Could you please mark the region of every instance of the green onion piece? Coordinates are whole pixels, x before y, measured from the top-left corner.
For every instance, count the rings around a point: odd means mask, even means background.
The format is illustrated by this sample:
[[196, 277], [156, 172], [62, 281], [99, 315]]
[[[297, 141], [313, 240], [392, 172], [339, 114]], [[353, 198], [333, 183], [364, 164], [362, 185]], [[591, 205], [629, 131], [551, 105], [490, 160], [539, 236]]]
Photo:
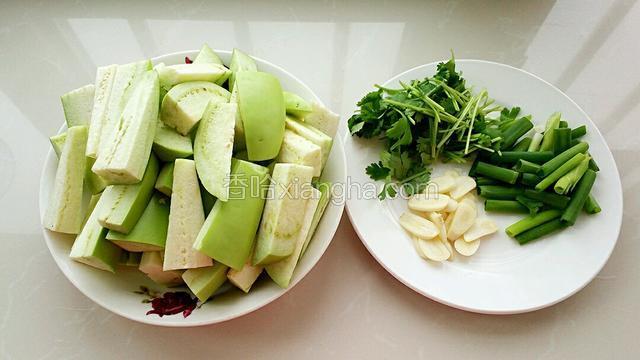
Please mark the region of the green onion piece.
[[533, 135], [531, 143], [528, 148], [527, 151], [531, 152], [535, 152], [539, 150], [541, 143], [543, 139], [543, 134], [538, 132], [537, 132]]
[[595, 198], [591, 193], [587, 198], [584, 205], [583, 209], [589, 214], [595, 214], [601, 212], [601, 208]]
[[563, 164], [546, 177], [535, 186], [535, 189], [539, 191], [543, 191], [563, 176], [579, 165], [586, 158], [586, 154], [578, 153], [568, 161]]
[[560, 210], [552, 209], [550, 210], [542, 211], [535, 215], [529, 216], [522, 219], [506, 228], [505, 231], [509, 237], [514, 237], [524, 232], [534, 228], [544, 223], [548, 222], [552, 220], [560, 217], [562, 213]]
[[531, 173], [523, 173], [520, 181], [523, 185], [532, 186], [534, 186], [541, 181], [541, 178], [535, 174]]
[[540, 201], [528, 198], [523, 195], [518, 195], [515, 200], [524, 206], [529, 210], [529, 214], [532, 215], [536, 214], [543, 206], [545, 204]]
[[507, 200], [514, 200], [517, 195], [523, 194], [524, 190], [520, 187], [510, 187], [494, 185], [487, 185], [483, 186], [478, 186], [478, 194], [486, 199]]
[[533, 128], [533, 123], [526, 116], [517, 120], [503, 132], [503, 139], [501, 147], [506, 149], [511, 147], [519, 138], [525, 134], [531, 129]]
[[567, 128], [559, 128], [554, 131], [554, 146], [553, 150], [555, 155], [557, 155], [561, 153], [570, 147], [571, 139], [571, 130]]
[[479, 177], [475, 179], [476, 183], [477, 186], [490, 185], [496, 185], [500, 184], [500, 182], [496, 180], [489, 178], [483, 177]]
[[516, 240], [518, 241], [521, 246], [533, 240], [535, 240], [549, 234], [567, 227], [560, 219], [556, 219], [543, 224], [542, 224], [516, 236]]
[[564, 164], [576, 155], [580, 153], [584, 153], [588, 150], [589, 146], [586, 142], [581, 142], [576, 145], [568, 149], [556, 156], [542, 164], [541, 171], [538, 175], [547, 176]]
[[492, 154], [490, 158], [490, 162], [494, 164], [514, 164], [521, 159], [529, 161], [537, 164], [541, 164], [550, 160], [555, 156], [552, 151], [539, 152], [517, 151], [505, 151], [500, 154], [496, 153]]
[[582, 178], [578, 183], [575, 191], [569, 204], [561, 217], [562, 221], [570, 225], [574, 224], [581, 209], [583, 208], [595, 181], [597, 173], [591, 170], [587, 170], [582, 177]]
[[490, 178], [505, 182], [511, 184], [515, 184], [519, 176], [519, 172], [509, 169], [490, 164], [480, 161], [477, 165], [476, 170], [476, 174], [483, 175]]
[[589, 164], [589, 169], [594, 171], [597, 172], [600, 170], [600, 169], [596, 162], [593, 158], [591, 158]]
[[521, 140], [515, 145], [514, 146], [512, 150], [515, 151], [527, 151], [531, 143], [532, 139], [531, 137], [526, 137]]
[[581, 138], [582, 136], [586, 135], [587, 131], [586, 125], [582, 125], [578, 127], [571, 130], [571, 138], [572, 140]]
[[532, 199], [541, 201], [546, 204], [552, 207], [559, 209], [565, 209], [570, 201], [570, 197], [553, 193], [545, 192], [539, 192], [531, 189], [527, 189], [523, 192], [525, 196]]
[[531, 162], [526, 160], [520, 159], [516, 164], [514, 170], [519, 171], [517, 172], [526, 173], [537, 174], [540, 170], [540, 165]]
[[512, 200], [499, 200], [489, 199], [485, 201], [485, 211], [492, 212], [520, 213], [529, 213], [529, 209], [520, 203], [520, 202]]
[[[554, 186], [554, 191], [559, 194], [566, 194], [572, 191], [589, 166], [590, 157], [587, 155], [577, 166], [559, 179]], [[581, 154], [575, 155], [577, 156]]]
[[561, 120], [559, 123], [558, 128], [568, 128], [568, 123], [567, 121]]
[[540, 151], [549, 151], [553, 150], [554, 136], [554, 132], [556, 128], [558, 128], [561, 118], [561, 114], [558, 112], [553, 113], [547, 121], [543, 138], [542, 142], [540, 146]]

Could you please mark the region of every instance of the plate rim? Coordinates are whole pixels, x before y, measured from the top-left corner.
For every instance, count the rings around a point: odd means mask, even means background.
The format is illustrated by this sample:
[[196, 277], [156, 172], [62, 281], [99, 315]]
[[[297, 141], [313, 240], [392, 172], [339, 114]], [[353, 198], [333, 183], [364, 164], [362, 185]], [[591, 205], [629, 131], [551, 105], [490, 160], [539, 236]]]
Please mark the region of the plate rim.
[[[596, 124], [586, 112], [571, 98], [567, 94], [551, 83], [540, 77], [526, 70], [510, 65], [493, 61], [478, 59], [466, 59], [456, 59], [456, 65], [462, 63], [475, 63], [507, 68], [507, 69], [525, 74], [543, 83], [570, 102], [593, 126], [593, 130], [602, 138], [609, 158], [615, 170], [616, 189], [620, 194], [619, 210], [620, 215], [617, 223], [614, 242], [604, 260], [587, 279], [572, 290], [555, 300], [537, 306], [517, 308], [505, 310], [499, 310], [476, 308], [457, 304], [429, 293], [413, 285], [410, 281], [394, 271], [378, 257], [368, 244], [352, 213], [350, 203], [355, 200], [349, 198], [346, 203], [346, 212], [352, 225], [360, 240], [372, 257], [390, 274], [397, 280], [418, 294], [447, 306], [457, 309], [474, 313], [493, 315], [504, 315], [528, 313], [555, 305], [569, 298], [586, 287], [602, 270], [609, 260], [616, 246], [619, 239], [622, 225], [624, 205], [624, 199], [619, 170], [611, 149], [603, 135]], [[432, 67], [446, 60], [439, 60], [415, 66], [392, 76], [381, 84], [386, 86], [409, 73], [428, 67]], [[344, 144], [351, 140], [352, 136], [347, 128], [342, 140]], [[348, 171], [346, 176], [350, 176]]]
[[[90, 300], [106, 310], [134, 322], [163, 327], [176, 328], [187, 328], [218, 324], [242, 317], [273, 303], [287, 293], [303, 280], [318, 264], [331, 244], [340, 225], [346, 203], [342, 201], [337, 205], [339, 215], [335, 219], [333, 228], [330, 232], [330, 237], [319, 253], [318, 260], [305, 272], [300, 274], [297, 280], [292, 281], [290, 285], [264, 302], [248, 308], [238, 313], [210, 321], [204, 320], [181, 323], [177, 322], [162, 322], [158, 320], [163, 318], [146, 317], [138, 318], [132, 317], [118, 308], [113, 308], [104, 303], [102, 299], [90, 295], [70, 273], [62, 261], [56, 256], [50, 244], [51, 238], [48, 229], [41, 227], [43, 238], [51, 257], [65, 277], [78, 291]], [[314, 98], [313, 100], [325, 107], [321, 99], [309, 86], [287, 70], [269, 61], [256, 56], [250, 55], [253, 59], [273, 67], [281, 71], [308, 91]], [[41, 223], [44, 215], [46, 204], [43, 204], [42, 195], [44, 191], [46, 166], [54, 150], [49, 146], [40, 174], [38, 201], [39, 214]], [[158, 55], [148, 59], [153, 63], [158, 63], [163, 58], [179, 56], [185, 56], [192, 57], [197, 55], [200, 50], [184, 50]], [[334, 147], [338, 152], [339, 157], [342, 158], [342, 173], [347, 176], [346, 158], [342, 138], [338, 132], [334, 138]], [[213, 49], [216, 53], [231, 56], [232, 50]], [[56, 134], [60, 133], [68, 127], [64, 121]]]

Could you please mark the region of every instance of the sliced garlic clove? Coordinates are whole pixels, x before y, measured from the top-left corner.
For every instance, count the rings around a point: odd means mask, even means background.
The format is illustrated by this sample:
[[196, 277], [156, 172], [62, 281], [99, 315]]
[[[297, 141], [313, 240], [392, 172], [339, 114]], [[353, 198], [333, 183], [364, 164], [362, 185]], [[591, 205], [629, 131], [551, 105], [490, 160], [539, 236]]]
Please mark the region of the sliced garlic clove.
[[482, 237], [495, 233], [498, 229], [495, 223], [491, 220], [487, 218], [476, 219], [476, 220], [472, 226], [463, 234], [463, 239], [467, 242], [471, 242], [476, 240]]
[[450, 198], [447, 204], [447, 205], [443, 211], [448, 213], [452, 213], [453, 212], [457, 209], [458, 205], [458, 202], [455, 200], [451, 198]]
[[470, 201], [475, 205], [478, 199], [474, 191], [469, 191], [471, 192], [466, 193], [463, 197], [458, 200], [458, 202], [465, 201], [465, 200]]
[[452, 240], [460, 238], [474, 223], [477, 216], [476, 206], [469, 200], [464, 201], [460, 202], [458, 208], [454, 214], [450, 224], [447, 228], [448, 239]]
[[410, 212], [423, 218], [428, 219], [429, 212], [428, 214], [428, 212], [413, 210], [414, 209], [409, 209]]
[[480, 239], [469, 242], [466, 241], [461, 238], [457, 239], [454, 243], [454, 247], [458, 253], [464, 256], [470, 256], [476, 253], [478, 249], [480, 244]]
[[450, 226], [452, 221], [455, 214], [455, 212], [450, 212], [452, 213], [448, 213], [447, 217], [445, 219], [445, 226], [448, 230]]
[[456, 170], [449, 170], [444, 173], [445, 176], [449, 176], [455, 178], [459, 177], [460, 175], [460, 173]]
[[433, 186], [438, 193], [447, 193], [452, 190], [455, 186], [456, 182], [454, 176], [445, 175], [439, 177], [433, 178], [429, 183], [429, 185]]
[[462, 199], [461, 198], [472, 190], [476, 188], [476, 183], [474, 179], [466, 175], [456, 178], [456, 184], [454, 189], [450, 191], [449, 196], [456, 200]]
[[426, 260], [430, 260], [422, 250], [422, 248], [420, 245], [420, 239], [414, 236], [411, 236], [413, 244], [416, 250], [416, 251], [420, 257]]
[[437, 238], [427, 240], [423, 239], [418, 239], [418, 245], [421, 249], [428, 259], [435, 261], [441, 262], [447, 260], [451, 255], [449, 251], [442, 241]]
[[408, 206], [411, 210], [428, 212], [439, 211], [443, 210], [447, 205], [450, 198], [447, 195], [441, 194], [421, 193], [423, 194], [417, 194], [412, 196], [408, 203]]
[[399, 221], [400, 225], [407, 231], [413, 235], [422, 239], [431, 239], [435, 237], [439, 234], [438, 228], [430, 221], [415, 214], [409, 212], [405, 212], [400, 216]]
[[453, 259], [455, 252], [454, 252], [452, 244], [447, 240], [445, 239], [444, 241], [440, 240], [445, 246], [449, 252], [450, 254], [449, 258], [446, 260], [453, 260]]
[[445, 221], [443, 217], [440, 213], [434, 212], [430, 212], [432, 213], [428, 213], [428, 217], [427, 218], [439, 229], [439, 238], [444, 239], [445, 243], [447, 238], [447, 233], [445, 223]]

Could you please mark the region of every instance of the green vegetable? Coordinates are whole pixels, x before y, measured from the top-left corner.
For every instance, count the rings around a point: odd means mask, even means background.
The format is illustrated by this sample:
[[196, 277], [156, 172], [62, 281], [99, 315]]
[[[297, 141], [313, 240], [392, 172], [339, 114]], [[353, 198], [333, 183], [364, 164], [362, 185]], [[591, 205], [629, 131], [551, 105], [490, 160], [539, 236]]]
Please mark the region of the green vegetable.
[[600, 169], [597, 164], [595, 160], [592, 158], [591, 157], [589, 164], [589, 169], [594, 170], [592, 171], [598, 172]]
[[589, 214], [595, 214], [600, 212], [601, 211], [601, 207], [600, 206], [593, 195], [591, 193], [587, 198], [584, 205], [583, 209]]
[[579, 165], [586, 157], [583, 153], [578, 153], [568, 161], [563, 164], [548, 175], [534, 187], [539, 191], [545, 190], [547, 188], [563, 176]]
[[547, 121], [544, 134], [543, 139], [540, 146], [540, 151], [548, 151], [553, 150], [553, 146], [555, 138], [554, 133], [555, 129], [558, 128], [561, 117], [561, 113], [557, 112], [550, 116], [550, 117]]
[[91, 118], [93, 107], [95, 91], [95, 86], [93, 83], [71, 91], [61, 96], [61, 100], [67, 125], [69, 128], [74, 126], [89, 125]]
[[162, 121], [157, 121], [157, 125], [152, 147], [153, 151], [158, 157], [161, 160], [165, 162], [171, 162], [178, 158], [186, 158], [193, 155], [193, 149], [192, 142], [189, 136], [184, 136], [180, 134], [173, 129], [169, 127]]
[[43, 221], [45, 228], [53, 231], [70, 234], [79, 234], [82, 228], [83, 212], [82, 198], [86, 160], [84, 155], [88, 134], [87, 126], [75, 126], [68, 129], [67, 138], [61, 154], [56, 173], [54, 187], [50, 197]]
[[232, 72], [231, 76], [229, 78], [229, 89], [233, 90], [235, 82], [236, 77], [239, 72], [248, 71], [258, 71], [257, 65], [252, 57], [244, 53], [238, 49], [233, 49], [232, 55], [229, 68]]
[[541, 179], [540, 177], [535, 174], [531, 173], [523, 173], [521, 177], [521, 184], [529, 186], [535, 186]]
[[567, 128], [559, 128], [554, 131], [554, 145], [553, 150], [555, 155], [562, 153], [564, 151], [570, 147], [571, 139], [571, 130]]
[[547, 176], [564, 164], [576, 155], [580, 153], [584, 153], [588, 150], [589, 146], [586, 142], [581, 142], [576, 145], [566, 150], [560, 154], [545, 162], [542, 166], [541, 171], [538, 175]]
[[478, 187], [478, 193], [486, 199], [505, 200], [513, 200], [519, 195], [523, 194], [523, 189], [519, 187], [509, 187], [493, 185], [487, 185]]
[[223, 65], [222, 61], [216, 53], [205, 43], [201, 48], [198, 54], [193, 62], [194, 64], [205, 63], [212, 63], [216, 64]]
[[519, 174], [518, 172], [510, 169], [504, 168], [494, 165], [483, 162], [478, 162], [476, 169], [476, 173], [487, 177], [505, 182], [511, 184], [515, 184], [518, 178]]
[[520, 213], [529, 213], [528, 208], [524, 206], [524, 205], [517, 201], [511, 200], [501, 200], [489, 199], [485, 201], [485, 211], [492, 212]]
[[182, 275], [183, 280], [196, 297], [202, 302], [206, 302], [227, 279], [226, 275], [228, 267], [220, 263], [215, 262], [212, 266], [195, 268], [191, 268], [184, 272]]
[[172, 193], [173, 175], [174, 165], [174, 161], [164, 164], [158, 175], [155, 183], [154, 188], [160, 192], [170, 197]]
[[286, 113], [291, 115], [296, 116], [301, 118], [312, 111], [311, 104], [298, 95], [290, 92], [284, 91], [283, 94], [285, 106]]
[[105, 197], [101, 197], [91, 214], [84, 225], [79, 235], [75, 238], [69, 255], [71, 259], [99, 269], [111, 272], [115, 272], [115, 267], [119, 259], [122, 249], [111, 242], [105, 239], [107, 233], [107, 229], [103, 228], [98, 221], [98, 214], [103, 210], [100, 208], [110, 205], [102, 200]]
[[49, 139], [53, 149], [57, 157], [60, 158], [60, 156], [64, 147], [66, 141], [67, 135], [66, 131], [65, 133], [58, 134], [51, 137]]
[[541, 192], [530, 189], [524, 190], [524, 195], [528, 198], [541, 201], [545, 204], [558, 209], [564, 209], [570, 203], [570, 198], [566, 196], [555, 194], [556, 193]]
[[208, 215], [196, 238], [193, 247], [202, 253], [217, 261], [237, 270], [241, 270], [251, 254], [256, 234], [264, 207], [266, 194], [269, 182], [268, 175], [268, 169], [259, 165], [240, 160], [233, 160], [231, 167], [231, 175], [228, 181], [229, 197], [227, 201], [217, 201]]
[[532, 138], [530, 137], [526, 137], [521, 140], [513, 147], [513, 151], [527, 151], [532, 141]]
[[135, 252], [152, 251], [158, 251], [163, 250], [166, 241], [169, 216], [169, 199], [157, 193], [152, 196], [140, 218], [129, 233], [125, 234], [111, 230], [107, 233], [106, 238], [127, 251]]
[[[572, 191], [575, 186], [588, 168], [590, 159], [590, 156], [587, 155], [578, 165], [566, 174], [559, 179], [554, 186], [554, 191], [559, 194], [566, 194]], [[575, 156], [583, 155], [579, 154]]]
[[586, 135], [587, 131], [586, 125], [582, 125], [578, 127], [571, 130], [571, 139], [574, 140], [574, 139], [578, 139], [583, 136]]
[[255, 161], [270, 160], [277, 156], [281, 147], [285, 128], [285, 104], [280, 81], [274, 76], [267, 73], [252, 71], [243, 71], [235, 74], [235, 83], [238, 93], [238, 107], [243, 126], [249, 160]]
[[596, 173], [591, 170], [587, 170], [578, 183], [575, 191], [574, 191], [572, 199], [561, 217], [562, 221], [567, 224], [572, 225], [574, 224], [580, 211], [583, 208], [595, 181]]
[[537, 164], [541, 164], [553, 158], [553, 151], [535, 152], [529, 152], [505, 151], [500, 154], [495, 153], [491, 155], [490, 162], [496, 164], [516, 164], [520, 160], [526, 160]]
[[520, 159], [516, 164], [514, 168], [514, 170], [515, 170], [522, 173], [527, 173], [534, 174], [538, 173], [540, 169], [540, 165], [531, 162], [526, 160]]
[[477, 186], [490, 185], [499, 185], [500, 183], [499, 181], [489, 178], [483, 177], [479, 177], [475, 179], [476, 183]]
[[533, 135], [531, 143], [528, 148], [527, 151], [531, 152], [535, 152], [539, 150], [541, 143], [543, 139], [543, 134], [538, 132]]
[[528, 117], [524, 117], [517, 120], [508, 128], [504, 131], [503, 136], [503, 140], [501, 146], [506, 149], [511, 147], [519, 138], [525, 134], [531, 129], [533, 128], [533, 124]]
[[509, 237], [514, 237], [524, 232], [534, 228], [540, 225], [560, 217], [562, 213], [560, 210], [553, 209], [540, 212], [537, 214], [526, 217], [515, 223], [506, 228], [505, 231]]
[[515, 237], [518, 242], [523, 245], [531, 241], [552, 233], [562, 229], [567, 226], [559, 219], [553, 220], [533, 228]]
[[530, 214], [533, 215], [539, 212], [540, 210], [544, 205], [544, 203], [540, 201], [531, 199], [523, 195], [518, 195], [515, 200], [527, 208]]
[[562, 129], [563, 128], [568, 128], [568, 122], [563, 120], [562, 119], [559, 123], [559, 124], [558, 128]]
[[142, 181], [136, 184], [124, 185], [113, 185], [107, 186], [102, 195], [100, 202], [106, 204], [100, 208], [98, 215], [98, 220], [101, 225], [106, 228], [127, 234], [135, 226], [152, 196], [156, 180], [159, 170], [159, 162], [155, 156], [151, 153]]

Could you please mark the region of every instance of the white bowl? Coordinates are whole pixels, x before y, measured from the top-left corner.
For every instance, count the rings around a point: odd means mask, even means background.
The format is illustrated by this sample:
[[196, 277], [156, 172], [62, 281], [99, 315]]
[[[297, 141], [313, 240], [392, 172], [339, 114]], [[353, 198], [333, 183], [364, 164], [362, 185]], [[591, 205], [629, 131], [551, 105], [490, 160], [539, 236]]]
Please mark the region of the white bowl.
[[[247, 295], [235, 289], [208, 302], [185, 318], [180, 314], [169, 316], [145, 315], [151, 309], [150, 304], [142, 303], [144, 296], [134, 293], [142, 284], [154, 290], [163, 291], [167, 289], [154, 283], [137, 270], [120, 268], [115, 275], [73, 261], [68, 257], [74, 237], [45, 230], [43, 232], [46, 243], [56, 263], [71, 283], [92, 300], [104, 308], [129, 319], [153, 325], [183, 327], [212, 324], [232, 319], [261, 308], [284, 294], [304, 278], [320, 259], [330, 243], [338, 226], [343, 211], [344, 203], [330, 203], [305, 254], [301, 259], [296, 269], [290, 286], [286, 289], [281, 288], [268, 279], [259, 280]], [[270, 73], [278, 77], [284, 89], [295, 93], [306, 99], [322, 103], [310, 88], [294, 76], [283, 69], [267, 61], [255, 57], [259, 70]], [[341, 140], [336, 137], [330, 156], [323, 174], [323, 179], [335, 183], [344, 183], [346, 174], [345, 156]], [[39, 201], [40, 213], [42, 219], [54, 181], [57, 161], [54, 151], [49, 150], [41, 176]], [[185, 51], [160, 56], [152, 59], [154, 64], [162, 62], [168, 65], [184, 63], [185, 56], [195, 59], [198, 51]], [[227, 65], [231, 56], [231, 51], [215, 50]], [[60, 131], [67, 130], [64, 125]]]
[[[418, 256], [410, 239], [398, 223], [398, 216], [407, 209], [406, 199], [383, 200], [349, 197], [347, 204], [348, 214], [362, 242], [377, 261], [396, 278], [415, 291], [441, 303], [468, 311], [492, 314], [507, 314], [528, 312], [552, 305], [567, 298], [581, 289], [593, 279], [606, 263], [617, 241], [622, 221], [622, 187], [614, 159], [601, 133], [583, 110], [566, 95], [549, 83], [525, 71], [507, 65], [477, 60], [456, 60], [456, 65], [470, 85], [478, 91], [487, 89], [491, 98], [506, 106], [521, 106], [523, 114], [532, 114], [535, 125], [543, 125], [553, 112], [560, 111], [572, 127], [587, 125], [588, 133], [584, 138], [590, 145], [589, 150], [601, 169], [592, 192], [602, 206], [602, 212], [595, 215], [581, 215], [573, 227], [522, 246], [503, 232], [505, 227], [520, 219], [523, 215], [489, 214], [502, 230], [483, 240], [477, 253], [468, 258], [456, 254], [453, 261], [441, 263], [428, 262]], [[362, 139], [346, 135], [344, 145], [348, 155], [348, 175], [351, 183], [365, 183], [370, 181], [364, 170], [365, 166], [378, 160], [382, 145], [380, 141]], [[399, 80], [405, 82], [435, 75], [437, 62], [413, 68], [394, 77], [382, 85], [389, 87], [398, 87]], [[433, 169], [436, 176], [456, 165], [438, 164]], [[460, 171], [468, 171], [468, 166], [457, 166]], [[483, 214], [482, 205], [478, 204]]]

